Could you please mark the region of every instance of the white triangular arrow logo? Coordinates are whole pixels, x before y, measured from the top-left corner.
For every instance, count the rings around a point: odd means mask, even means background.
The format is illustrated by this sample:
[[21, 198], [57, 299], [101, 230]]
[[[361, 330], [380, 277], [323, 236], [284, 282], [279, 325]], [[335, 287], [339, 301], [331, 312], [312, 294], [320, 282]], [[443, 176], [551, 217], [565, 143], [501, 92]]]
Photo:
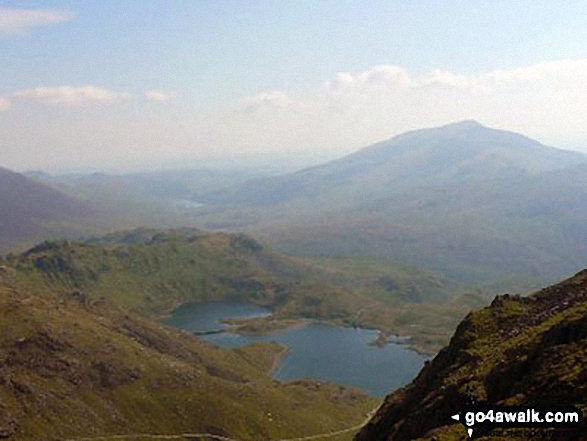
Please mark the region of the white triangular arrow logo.
[[474, 429], [470, 428], [468, 429], [467, 429], [469, 437], [472, 437], [473, 431], [473, 430]]
[[451, 416], [451, 418], [457, 421], [461, 420], [460, 419], [460, 415], [458, 414], [454, 414], [456, 415]]

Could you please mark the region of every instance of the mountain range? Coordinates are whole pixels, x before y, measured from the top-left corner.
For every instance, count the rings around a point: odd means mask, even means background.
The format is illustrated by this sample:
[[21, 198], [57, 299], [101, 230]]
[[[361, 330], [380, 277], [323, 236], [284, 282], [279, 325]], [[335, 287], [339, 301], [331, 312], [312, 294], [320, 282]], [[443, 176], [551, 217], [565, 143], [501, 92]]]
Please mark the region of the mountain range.
[[[506, 289], [527, 291], [570, 275], [584, 266], [587, 252], [587, 157], [583, 154], [546, 146], [521, 134], [485, 127], [474, 121], [463, 121], [440, 127], [416, 130], [398, 135], [331, 162], [290, 173], [267, 177], [267, 171], [214, 172], [205, 170], [166, 171], [120, 175], [97, 174], [52, 176], [40, 173], [26, 174], [33, 182], [25, 181], [33, 194], [42, 188], [51, 193], [27, 205], [32, 216], [5, 204], [1, 209], [4, 249], [31, 246], [33, 238], [69, 236], [145, 226], [159, 228], [186, 226], [245, 232], [287, 254], [328, 258], [372, 258], [409, 266], [431, 269], [456, 282], [493, 293]], [[14, 201], [24, 200], [18, 186], [8, 186], [4, 197]], [[41, 214], [45, 203], [54, 217]], [[91, 216], [79, 216], [85, 209]]]
[[[375, 402], [359, 391], [308, 382], [277, 384], [268, 375], [284, 349], [270, 344], [235, 350], [217, 349], [159, 323], [157, 318], [182, 302], [240, 298], [272, 308], [274, 319], [249, 322], [249, 332], [269, 332], [301, 318], [380, 329], [384, 342], [390, 334], [409, 335], [412, 346], [434, 354], [467, 311], [489, 303], [488, 291], [535, 287], [587, 266], [587, 161], [584, 155], [548, 147], [519, 134], [486, 128], [470, 120], [442, 127], [408, 132], [330, 163], [272, 177], [234, 177], [196, 172], [117, 176], [103, 175], [58, 177], [0, 170], [0, 245], [3, 250], [21, 249], [45, 238], [86, 236], [74, 241], [50, 240], [0, 259], [0, 358], [0, 438], [37, 439], [124, 433], [176, 433], [186, 431], [247, 439], [295, 437], [346, 428], [361, 421]], [[411, 384], [387, 397], [375, 415], [356, 437], [356, 441], [462, 439], [464, 429], [449, 419], [472, 392], [482, 402], [505, 404], [577, 403], [585, 413], [587, 273], [583, 273], [529, 296], [500, 295], [486, 308], [466, 316], [452, 338]], [[245, 230], [254, 237], [188, 228], [160, 231], [147, 228], [89, 237], [105, 230], [123, 226], [169, 224]], [[580, 440], [584, 432], [553, 433], [554, 439]]]
[[518, 288], [507, 283], [512, 280], [524, 281], [528, 288], [569, 274], [583, 267], [587, 253], [587, 226], [583, 221], [587, 215], [587, 157], [582, 154], [549, 147], [519, 134], [487, 128], [472, 120], [436, 128], [411, 131], [366, 148], [336, 161], [284, 175], [250, 181], [235, 191], [218, 211], [218, 217], [240, 211], [244, 220], [241, 228], [272, 243], [275, 247], [287, 253], [329, 256], [367, 255], [435, 269], [458, 280], [510, 288]]
[[[230, 437], [245, 440], [294, 438], [353, 428], [377, 402], [360, 391], [315, 381], [277, 382], [268, 377], [284, 349], [272, 343], [232, 350], [216, 348], [186, 333], [163, 326], [156, 318], [180, 302], [238, 298], [270, 306], [279, 319], [304, 316], [330, 320], [357, 318], [356, 311], [378, 314], [389, 321], [382, 304], [351, 287], [341, 275], [267, 250], [248, 236], [190, 230], [157, 231], [141, 229], [94, 238], [83, 242], [50, 241], [0, 260], [0, 362], [0, 437], [16, 440], [46, 439], [143, 434], [162, 435], [184, 433]], [[356, 436], [356, 441], [421, 440], [461, 440], [465, 429], [450, 419], [472, 394], [480, 402], [509, 405], [574, 404], [587, 413], [586, 367], [587, 363], [587, 270], [573, 277], [527, 297], [505, 294], [495, 298], [490, 306], [470, 314], [461, 322], [449, 343], [423, 369], [412, 383], [385, 398], [375, 414]], [[550, 439], [578, 441], [586, 438], [584, 426], [574, 431], [553, 432]], [[404, 319], [413, 326], [415, 317], [413, 309]], [[434, 322], [434, 313], [425, 320]]]
[[547, 146], [520, 134], [485, 127], [474, 121], [463, 121], [439, 127], [407, 132], [328, 163], [270, 177], [266, 171], [234, 171], [184, 170], [115, 175], [102, 174], [50, 175], [42, 173], [19, 175], [3, 170], [11, 183], [3, 184], [5, 202], [0, 210], [3, 250], [22, 249], [45, 237], [74, 237], [142, 226], [161, 228], [186, 226], [233, 231], [243, 231], [287, 254], [328, 258], [372, 258], [435, 271], [466, 286], [494, 293], [504, 290], [529, 291], [571, 274], [586, 265], [587, 245], [587, 156]]
[[[163, 227], [196, 226], [204, 228], [247, 232], [287, 254], [323, 257], [368, 257], [435, 270], [460, 283], [494, 292], [504, 289], [529, 290], [573, 273], [585, 265], [587, 226], [583, 221], [587, 215], [587, 157], [583, 154], [546, 146], [521, 134], [485, 127], [474, 121], [463, 121], [444, 126], [407, 132], [334, 161], [295, 172], [272, 176], [262, 171], [216, 173], [204, 170], [156, 172], [118, 176], [105, 174], [54, 176], [42, 174], [31, 175], [36, 180], [83, 201], [95, 213], [90, 225], [98, 232], [139, 226]], [[96, 219], [101, 219], [101, 228], [95, 228]]]

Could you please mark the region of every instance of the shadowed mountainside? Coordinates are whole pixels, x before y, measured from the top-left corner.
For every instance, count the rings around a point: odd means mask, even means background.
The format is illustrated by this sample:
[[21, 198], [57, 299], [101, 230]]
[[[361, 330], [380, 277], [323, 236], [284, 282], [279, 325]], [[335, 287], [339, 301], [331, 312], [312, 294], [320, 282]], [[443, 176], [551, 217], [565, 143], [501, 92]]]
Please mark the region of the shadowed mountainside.
[[[251, 214], [242, 219], [257, 218], [256, 225], [248, 221], [240, 226], [255, 235], [269, 241], [282, 251], [301, 255], [340, 256], [368, 255], [435, 269], [450, 277], [486, 285], [502, 282], [511, 289], [534, 287], [576, 271], [585, 265], [587, 227], [583, 221], [587, 215], [587, 169], [585, 155], [548, 147], [519, 134], [487, 128], [470, 120], [437, 128], [412, 131], [374, 145], [336, 161], [290, 174], [249, 182], [236, 193], [231, 203], [240, 210], [250, 209]], [[526, 280], [526, 286], [507, 285], [507, 279]]]
[[92, 213], [88, 206], [46, 185], [34, 181], [21, 174], [0, 168], [0, 250], [6, 250], [15, 247], [23, 247], [50, 236], [70, 236], [83, 231], [82, 225], [89, 222]]

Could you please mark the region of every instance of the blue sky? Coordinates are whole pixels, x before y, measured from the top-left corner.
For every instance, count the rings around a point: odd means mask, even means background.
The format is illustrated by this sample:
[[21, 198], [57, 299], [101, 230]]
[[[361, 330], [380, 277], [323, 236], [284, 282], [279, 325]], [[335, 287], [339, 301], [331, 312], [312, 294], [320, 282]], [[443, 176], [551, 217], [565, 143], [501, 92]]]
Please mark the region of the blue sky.
[[261, 158], [299, 158], [301, 162], [337, 156], [408, 129], [471, 118], [495, 127], [521, 131], [546, 143], [581, 149], [587, 145], [587, 122], [579, 115], [584, 91], [587, 53], [587, 3], [580, 1], [416, 1], [342, 0], [248, 1], [208, 0], [130, 1], [23, 1], [0, 1], [0, 143], [5, 145], [0, 164], [18, 169], [84, 167], [111, 169], [151, 168], [176, 163], [186, 164]]

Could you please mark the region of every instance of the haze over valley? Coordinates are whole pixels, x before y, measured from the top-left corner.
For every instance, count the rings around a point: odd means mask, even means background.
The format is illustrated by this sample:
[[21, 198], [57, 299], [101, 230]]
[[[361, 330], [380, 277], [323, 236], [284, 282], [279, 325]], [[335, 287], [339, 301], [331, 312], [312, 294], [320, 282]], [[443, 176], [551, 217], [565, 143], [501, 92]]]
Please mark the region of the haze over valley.
[[35, 174], [29, 176], [90, 205], [96, 213], [108, 213], [110, 225], [155, 227], [192, 225], [214, 230], [245, 231], [283, 252], [320, 258], [365, 257], [429, 269], [468, 286], [493, 292], [506, 289], [529, 290], [570, 274], [582, 267], [587, 232], [584, 222], [587, 193], [585, 174], [587, 157], [580, 153], [549, 147], [520, 134], [488, 128], [474, 121], [462, 121], [441, 127], [408, 132], [330, 162], [290, 173], [258, 177], [253, 170], [238, 173], [206, 170], [156, 172], [124, 175], [57, 175]]

